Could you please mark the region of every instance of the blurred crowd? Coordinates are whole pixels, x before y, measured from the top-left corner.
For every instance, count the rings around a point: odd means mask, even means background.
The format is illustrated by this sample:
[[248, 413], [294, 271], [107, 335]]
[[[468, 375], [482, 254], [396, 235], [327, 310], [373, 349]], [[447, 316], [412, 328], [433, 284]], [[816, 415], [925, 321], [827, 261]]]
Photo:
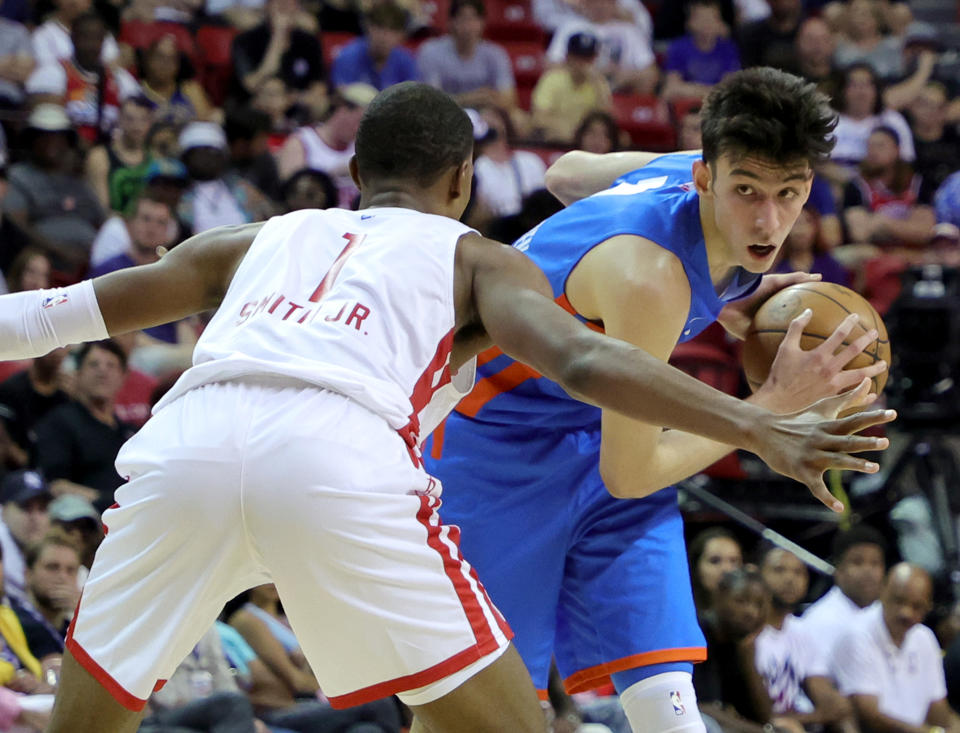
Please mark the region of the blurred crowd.
[[[0, 292], [43, 288], [150, 262], [193, 233], [306, 208], [357, 207], [359, 192], [347, 171], [360, 118], [379, 89], [408, 80], [422, 80], [451, 94], [472, 116], [476, 146], [474, 193], [467, 222], [493, 237], [510, 243], [561, 207], [543, 185], [546, 168], [565, 151], [688, 150], [700, 147], [700, 102], [725, 73], [766, 64], [806, 77], [830, 98], [839, 116], [833, 157], [816, 175], [811, 198], [784, 246], [777, 270], [814, 272], [863, 292], [882, 314], [898, 296], [905, 268], [918, 264], [960, 266], [960, 7], [925, 15], [936, 4], [885, 0], [173, 0], [0, 0]], [[937, 636], [921, 623], [932, 606], [932, 584], [924, 569], [901, 563], [888, 570], [884, 536], [863, 527], [837, 535], [835, 587], [811, 605], [807, 568], [793, 553], [763, 546], [748, 564], [734, 534], [715, 528], [690, 541], [691, 569], [711, 658], [695, 674], [698, 697], [719, 731], [892, 730], [960, 733], [960, 725], [943, 698], [960, 699], [960, 612], [946, 614]], [[205, 319], [198, 317], [27, 361], [0, 363], [0, 541], [5, 599], [0, 606], [0, 730], [41, 731], [56, 687], [65, 631], [104, 527], [99, 519], [122, 480], [112, 465], [120, 446], [148, 419], [152, 406], [188, 364]], [[143, 730], [391, 732], [410, 723], [407, 713], [392, 700], [337, 713], [328, 706], [289, 629], [274, 589], [264, 585], [235, 600], [170, 681], [154, 695]], [[574, 730], [586, 719], [598, 730], [626, 730], [614, 698], [553, 693], [549, 712], [555, 731]], [[706, 348], [730, 354], [730, 345], [709, 332], [685, 356], [700, 360]]]

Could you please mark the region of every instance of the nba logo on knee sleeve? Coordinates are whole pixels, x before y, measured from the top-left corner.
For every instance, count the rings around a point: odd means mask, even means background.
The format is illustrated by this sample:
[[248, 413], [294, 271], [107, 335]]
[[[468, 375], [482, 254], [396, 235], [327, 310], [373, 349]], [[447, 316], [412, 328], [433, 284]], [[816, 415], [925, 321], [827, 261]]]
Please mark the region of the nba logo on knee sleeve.
[[670, 691], [669, 695], [676, 716], [681, 716], [685, 714], [685, 707], [682, 701], [681, 696], [679, 691]]

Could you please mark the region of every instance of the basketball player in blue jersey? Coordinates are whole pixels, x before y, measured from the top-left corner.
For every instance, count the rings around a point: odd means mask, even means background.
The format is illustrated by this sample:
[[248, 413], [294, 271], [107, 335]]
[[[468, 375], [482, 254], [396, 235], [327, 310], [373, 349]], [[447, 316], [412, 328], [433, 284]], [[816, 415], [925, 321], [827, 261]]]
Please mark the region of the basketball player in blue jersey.
[[[704, 639], [697, 625], [675, 488], [666, 487], [711, 465], [732, 447], [575, 401], [556, 383], [494, 349], [480, 356], [477, 386], [434, 436], [427, 468], [444, 483], [443, 520], [461, 527], [463, 549], [516, 633], [515, 642], [539, 690], [545, 689], [552, 655], [570, 692], [587, 690], [612, 679], [635, 732], [703, 731], [691, 680], [692, 664], [705, 658]], [[703, 154], [593, 156], [570, 152], [548, 172], [548, 184], [568, 206], [514, 243], [546, 273], [556, 301], [583, 322], [666, 360], [678, 342], [691, 339], [716, 319], [741, 338], [757, 303], [800, 275], [760, 282], [809, 196], [813, 165], [829, 156], [835, 117], [826, 98], [800, 79], [771, 69], [752, 69], [729, 76], [710, 93], [703, 114]], [[879, 373], [886, 365], [843, 371], [849, 360], [877, 336], [874, 330], [833, 355], [857, 321], [848, 318], [822, 347], [804, 353], [798, 339], [808, 315], [793, 322], [767, 382], [749, 400], [785, 413]], [[836, 508], [836, 501], [822, 490], [817, 497]]]

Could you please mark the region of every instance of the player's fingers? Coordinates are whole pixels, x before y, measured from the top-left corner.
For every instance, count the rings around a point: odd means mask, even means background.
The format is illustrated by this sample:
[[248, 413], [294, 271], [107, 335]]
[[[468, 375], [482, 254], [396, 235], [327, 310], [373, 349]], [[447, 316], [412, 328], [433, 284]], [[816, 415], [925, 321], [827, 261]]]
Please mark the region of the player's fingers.
[[889, 441], [886, 437], [867, 436], [855, 434], [835, 434], [828, 438], [824, 438], [818, 447], [827, 452], [840, 453], [857, 453], [884, 450], [889, 446]]
[[790, 322], [783, 340], [783, 344], [798, 348], [800, 345], [800, 339], [805, 327], [810, 321], [813, 315], [812, 309], [807, 308]]
[[857, 385], [864, 379], [871, 379], [886, 370], [887, 366], [885, 362], [880, 361], [865, 367], [840, 371], [836, 376], [833, 383], [835, 384], [838, 390], [845, 390]]
[[834, 512], [842, 512], [844, 508], [843, 504], [829, 492], [822, 478], [822, 473], [818, 473], [813, 477], [805, 482], [813, 496]]
[[825, 398], [814, 404], [814, 408], [819, 414], [831, 417], [835, 417], [840, 412], [848, 408], [860, 405], [870, 391], [871, 384], [871, 380], [865, 378], [854, 388], [833, 397]]
[[855, 313], [851, 313], [839, 323], [833, 332], [823, 343], [819, 348], [832, 355], [843, 343], [859, 321], [859, 315]]
[[842, 368], [848, 364], [859, 355], [875, 341], [879, 334], [875, 329], [871, 330], [855, 339], [850, 343], [839, 350], [833, 357], [832, 362]]
[[866, 473], [875, 473], [879, 471], [879, 464], [871, 460], [849, 455], [846, 453], [832, 453], [826, 455], [826, 468], [842, 470], [851, 470]]
[[891, 422], [897, 417], [896, 410], [882, 409], [861, 412], [831, 421], [823, 426], [826, 432], [836, 435], [846, 435], [850, 437], [867, 437], [851, 435], [870, 427]]

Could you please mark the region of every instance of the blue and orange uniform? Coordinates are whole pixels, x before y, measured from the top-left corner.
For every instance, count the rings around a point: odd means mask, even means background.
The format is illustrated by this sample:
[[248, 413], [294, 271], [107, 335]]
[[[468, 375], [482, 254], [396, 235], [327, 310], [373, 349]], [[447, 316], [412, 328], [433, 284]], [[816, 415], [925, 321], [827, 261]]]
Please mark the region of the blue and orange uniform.
[[[462, 527], [462, 550], [515, 632], [515, 642], [538, 688], [545, 690], [553, 655], [570, 691], [587, 690], [613, 680], [619, 690], [659, 672], [692, 669], [691, 663], [705, 659], [705, 642], [696, 620], [676, 491], [672, 486], [640, 500], [619, 500], [609, 494], [600, 477], [601, 410], [570, 397], [560, 386], [493, 348], [478, 357], [478, 383], [431, 441], [427, 469], [444, 483], [442, 520]], [[564, 294], [567, 278], [588, 251], [611, 237], [625, 234], [641, 236], [673, 252], [682, 262], [692, 292], [688, 317], [679, 340], [689, 340], [715, 321], [725, 303], [753, 292], [761, 277], [740, 269], [724, 292], [718, 295], [711, 279], [699, 213], [699, 198], [691, 182], [692, 154], [667, 155], [617, 180], [611, 188], [577, 202], [547, 220], [513, 244], [534, 260], [547, 276], [557, 302], [579, 318]]]

